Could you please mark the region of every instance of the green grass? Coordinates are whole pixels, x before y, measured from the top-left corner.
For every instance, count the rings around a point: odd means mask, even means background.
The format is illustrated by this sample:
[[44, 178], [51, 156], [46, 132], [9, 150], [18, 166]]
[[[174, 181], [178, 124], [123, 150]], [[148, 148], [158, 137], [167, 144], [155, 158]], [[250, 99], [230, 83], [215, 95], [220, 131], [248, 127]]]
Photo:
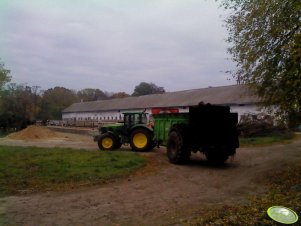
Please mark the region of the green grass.
[[5, 205], [6, 204], [4, 200], [0, 199], [0, 226], [9, 225], [8, 222], [8, 221], [5, 215], [5, 208], [6, 210]]
[[56, 148], [44, 148], [28, 147], [30, 148], [18, 147], [0, 146], [0, 197], [14, 194], [27, 193], [52, 190], [67, 190], [72, 188], [108, 182], [110, 179], [126, 175], [145, 164], [144, 158], [134, 153], [128, 152], [111, 152], [89, 151], [68, 149]]
[[301, 203], [301, 161], [300, 161], [294, 165], [289, 166], [281, 170], [275, 172], [271, 172], [270, 175], [267, 175], [268, 180], [266, 184], [268, 187], [268, 191], [263, 194], [251, 197], [248, 200], [248, 204], [240, 205], [226, 205], [197, 214], [198, 216], [185, 222], [184, 225], [194, 225], [198, 226], [209, 225], [216, 226], [233, 225], [242, 225], [246, 226], [250, 225], [265, 226], [279, 225], [268, 217], [266, 213], [267, 209], [272, 206], [279, 205], [285, 206], [294, 210], [299, 216], [299, 221], [293, 225], [300, 225]]
[[247, 146], [253, 146], [268, 145], [280, 143], [287, 142], [293, 139], [294, 138], [294, 134], [292, 133], [286, 133], [284, 134], [278, 134], [266, 136], [260, 137], [254, 137], [240, 138], [240, 144], [242, 147]]
[[8, 135], [10, 133], [5, 132], [0, 130], [0, 138], [2, 138]]

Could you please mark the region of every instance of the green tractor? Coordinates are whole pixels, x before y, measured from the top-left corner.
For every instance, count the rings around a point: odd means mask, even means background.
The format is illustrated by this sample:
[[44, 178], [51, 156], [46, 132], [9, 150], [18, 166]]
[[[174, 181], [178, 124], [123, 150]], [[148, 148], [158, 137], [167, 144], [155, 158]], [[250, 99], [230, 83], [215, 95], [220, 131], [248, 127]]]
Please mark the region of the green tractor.
[[167, 113], [153, 115], [154, 121], [154, 128], [147, 126], [147, 118], [145, 113], [124, 113], [124, 123], [104, 126], [100, 128], [100, 134], [93, 139], [98, 142], [100, 150], [111, 150], [118, 149], [123, 143], [129, 143], [134, 151], [150, 151], [155, 145], [159, 146], [161, 145], [166, 146], [168, 158], [170, 162], [177, 164], [186, 163], [189, 159], [192, 151], [195, 153], [199, 151], [203, 153], [209, 161], [217, 164], [224, 163], [229, 157], [234, 155], [239, 145], [237, 126], [238, 118], [238, 113], [231, 113], [229, 106], [219, 106], [201, 103], [197, 106], [189, 107], [189, 112], [183, 113]]
[[130, 144], [131, 148], [135, 151], [149, 151], [155, 146], [153, 129], [147, 126], [147, 113], [124, 113], [124, 121], [121, 123], [111, 124], [105, 125], [99, 128], [100, 135], [95, 136], [94, 139], [98, 144], [100, 150], [114, 150], [120, 148], [122, 144]]

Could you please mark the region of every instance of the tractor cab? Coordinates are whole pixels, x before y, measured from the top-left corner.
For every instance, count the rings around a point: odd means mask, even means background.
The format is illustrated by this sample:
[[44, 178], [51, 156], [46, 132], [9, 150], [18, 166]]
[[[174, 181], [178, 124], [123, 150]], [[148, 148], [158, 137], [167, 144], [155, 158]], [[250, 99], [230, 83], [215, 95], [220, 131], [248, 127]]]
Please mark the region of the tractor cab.
[[147, 123], [147, 115], [148, 114], [139, 112], [140, 113], [124, 113], [124, 125], [127, 129], [131, 128], [135, 125], [141, 124], [146, 125]]

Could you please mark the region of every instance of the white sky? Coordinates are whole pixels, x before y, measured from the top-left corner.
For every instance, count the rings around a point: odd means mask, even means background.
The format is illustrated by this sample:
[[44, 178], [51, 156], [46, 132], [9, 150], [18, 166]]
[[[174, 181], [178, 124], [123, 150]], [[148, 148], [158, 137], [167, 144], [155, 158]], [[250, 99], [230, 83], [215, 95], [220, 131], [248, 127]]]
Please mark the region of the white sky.
[[225, 41], [227, 33], [223, 26], [223, 11], [214, 0], [68, 0], [0, 0], [0, 58], [5, 64], [6, 68], [12, 70], [13, 82], [39, 86], [44, 89], [62, 86], [70, 89], [79, 90], [85, 88], [98, 88], [104, 91], [115, 92], [123, 91], [131, 94], [135, 86], [142, 82], [152, 82], [159, 86], [163, 86], [166, 91], [171, 91], [234, 84], [234, 80], [226, 80], [231, 76], [224, 71], [232, 70], [234, 66], [226, 52], [227, 45]]

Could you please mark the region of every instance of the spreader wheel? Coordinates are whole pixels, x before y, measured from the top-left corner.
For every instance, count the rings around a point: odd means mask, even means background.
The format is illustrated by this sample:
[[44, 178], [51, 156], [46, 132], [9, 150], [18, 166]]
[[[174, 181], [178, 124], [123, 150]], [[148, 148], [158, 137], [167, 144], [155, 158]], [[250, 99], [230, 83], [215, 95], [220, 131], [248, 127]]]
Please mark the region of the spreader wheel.
[[167, 143], [167, 155], [171, 163], [180, 164], [187, 162], [189, 160], [191, 153], [190, 148], [189, 148], [186, 135], [187, 135], [186, 128], [187, 127], [183, 124], [179, 124], [173, 126], [169, 134], [169, 137]]

